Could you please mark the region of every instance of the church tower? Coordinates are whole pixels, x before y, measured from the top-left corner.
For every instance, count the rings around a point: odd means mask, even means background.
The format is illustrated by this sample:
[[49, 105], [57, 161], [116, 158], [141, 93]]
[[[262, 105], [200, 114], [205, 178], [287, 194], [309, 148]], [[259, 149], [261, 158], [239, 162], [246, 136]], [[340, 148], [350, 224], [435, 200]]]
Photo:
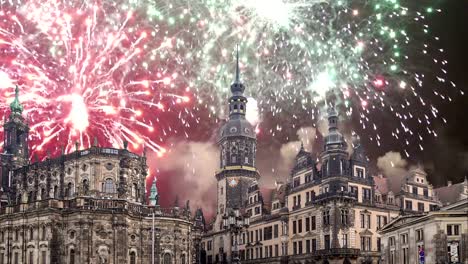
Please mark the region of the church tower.
[[259, 175], [255, 166], [256, 146], [256, 137], [255, 130], [252, 126], [246, 119], [246, 112], [247, 98], [243, 95], [245, 88], [240, 80], [239, 65], [239, 53], [237, 49], [236, 64], [236, 71], [235, 80], [230, 89], [232, 94], [229, 100], [229, 117], [226, 123], [221, 129], [218, 144], [220, 148], [220, 170], [216, 173], [217, 183], [217, 214], [219, 219], [229, 209], [237, 208], [242, 209], [245, 205], [247, 199], [248, 189], [254, 182], [259, 179]]
[[22, 115], [23, 107], [19, 101], [19, 87], [16, 85], [15, 92], [15, 97], [13, 101], [10, 105], [11, 112], [8, 120], [5, 120], [4, 127], [4, 149], [1, 157], [2, 167], [2, 182], [1, 186], [3, 191], [2, 194], [2, 203], [4, 202], [5, 194], [9, 192], [12, 181], [12, 171], [17, 168], [27, 165], [29, 162], [28, 139], [29, 127]]

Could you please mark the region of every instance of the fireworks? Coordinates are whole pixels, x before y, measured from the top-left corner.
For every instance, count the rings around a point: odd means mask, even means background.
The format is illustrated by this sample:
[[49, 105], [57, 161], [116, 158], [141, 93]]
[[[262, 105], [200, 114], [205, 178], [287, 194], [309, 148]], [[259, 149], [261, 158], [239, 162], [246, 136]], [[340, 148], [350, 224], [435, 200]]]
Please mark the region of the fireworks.
[[[363, 1], [277, 0], [245, 0], [151, 1], [139, 0], [93, 1], [28, 0], [3, 3], [0, 10], [0, 70], [1, 106], [4, 110], [13, 96], [12, 84], [21, 83], [23, 101], [32, 130], [33, 152], [65, 144], [68, 152], [76, 140], [84, 147], [91, 145], [93, 137], [102, 136], [99, 140], [119, 147], [127, 139], [135, 151], [145, 145], [160, 153], [164, 152], [164, 140], [177, 133], [194, 133], [193, 124], [210, 117], [223, 117], [228, 88], [233, 79], [233, 53], [236, 44], [240, 44], [242, 77], [251, 96], [256, 98], [260, 113], [270, 112], [277, 115], [298, 102], [304, 111], [318, 121], [321, 111], [329, 102], [335, 104], [349, 116], [355, 115], [380, 146], [380, 127], [372, 116], [373, 112], [387, 112], [385, 118], [398, 121], [401, 126], [393, 128], [392, 135], [398, 139], [424, 138], [411, 127], [413, 119], [424, 125], [427, 134], [436, 136], [430, 124], [440, 117], [438, 111], [421, 92], [427, 80], [424, 69], [429, 69], [443, 86], [452, 84], [446, 78], [445, 61], [442, 50], [434, 48], [438, 41], [426, 24], [427, 17], [440, 10], [418, 4], [406, 7], [397, 0]], [[457, 92], [446, 89], [432, 92], [446, 101]], [[204, 108], [212, 112], [207, 116], [200, 116]]]

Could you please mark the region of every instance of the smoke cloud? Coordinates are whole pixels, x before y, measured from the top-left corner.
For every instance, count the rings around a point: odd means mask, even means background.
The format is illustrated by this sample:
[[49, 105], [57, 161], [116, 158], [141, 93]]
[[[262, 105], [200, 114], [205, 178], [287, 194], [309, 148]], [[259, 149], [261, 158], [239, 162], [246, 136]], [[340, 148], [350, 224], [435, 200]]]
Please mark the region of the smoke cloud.
[[179, 206], [184, 206], [186, 200], [190, 200], [190, 206], [192, 211], [200, 206], [203, 209], [205, 216], [213, 215], [216, 207], [216, 185], [215, 172], [218, 167], [218, 148], [214, 144], [206, 142], [178, 141], [172, 143], [167, 153], [162, 157], [150, 156], [148, 162], [152, 176], [156, 176], [157, 180], [157, 185], [160, 199], [160, 204], [164, 207], [172, 207], [177, 196], [179, 201]]
[[399, 152], [390, 151], [385, 154], [377, 159], [377, 166], [379, 169], [388, 179], [390, 190], [394, 192], [394, 193], [399, 192], [400, 188], [405, 176], [409, 173], [407, 166], [408, 164], [406, 160], [402, 158]]
[[313, 127], [303, 127], [296, 131], [298, 139], [297, 141], [291, 141], [282, 145], [280, 148], [280, 164], [278, 167], [280, 175], [288, 175], [293, 165], [294, 160], [300, 149], [302, 142], [306, 151], [312, 152], [314, 143], [317, 135], [317, 129]]

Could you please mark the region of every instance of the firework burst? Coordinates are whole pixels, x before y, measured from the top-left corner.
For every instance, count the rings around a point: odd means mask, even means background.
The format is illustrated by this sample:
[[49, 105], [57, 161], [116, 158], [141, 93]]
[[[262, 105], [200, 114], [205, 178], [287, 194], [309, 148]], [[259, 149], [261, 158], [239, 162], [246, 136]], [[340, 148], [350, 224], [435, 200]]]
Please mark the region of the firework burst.
[[[32, 125], [33, 150], [40, 150], [64, 142], [69, 150], [76, 140], [88, 147], [94, 136], [101, 136], [100, 140], [120, 147], [125, 139], [137, 150], [144, 144], [161, 154], [166, 150], [160, 145], [166, 138], [178, 133], [189, 135], [204, 116], [198, 115], [208, 109], [208, 117], [223, 117], [228, 88], [233, 78], [233, 53], [236, 44], [240, 44], [242, 76], [251, 96], [256, 97], [260, 115], [267, 113], [278, 116], [296, 104], [315, 121], [321, 118], [321, 111], [329, 103], [336, 104], [349, 118], [356, 117], [379, 146], [382, 130], [372, 114], [383, 112], [390, 123], [396, 120], [400, 125], [391, 129], [391, 135], [406, 146], [414, 139], [420, 142], [426, 135], [437, 136], [432, 127], [433, 120], [444, 120], [429, 98], [422, 92], [426, 82], [432, 78], [441, 83], [441, 91], [431, 92], [441, 100], [448, 100], [459, 91], [443, 88], [455, 85], [446, 78], [446, 62], [442, 50], [434, 48], [438, 38], [432, 35], [427, 24], [428, 17], [440, 10], [419, 4], [408, 6], [397, 0], [363, 1], [348, 0], [332, 1], [310, 0], [197, 0], [147, 1], [143, 0], [89, 1], [30, 0], [24, 2], [10, 1], [1, 6], [0, 51], [0, 74], [3, 110], [12, 98], [14, 84], [20, 82], [27, 115]], [[290, 126], [301, 122], [299, 115], [293, 115]], [[273, 136], [282, 128], [280, 122], [270, 131]], [[420, 123], [425, 129], [425, 135], [420, 134]], [[434, 76], [424, 75], [428, 67]]]

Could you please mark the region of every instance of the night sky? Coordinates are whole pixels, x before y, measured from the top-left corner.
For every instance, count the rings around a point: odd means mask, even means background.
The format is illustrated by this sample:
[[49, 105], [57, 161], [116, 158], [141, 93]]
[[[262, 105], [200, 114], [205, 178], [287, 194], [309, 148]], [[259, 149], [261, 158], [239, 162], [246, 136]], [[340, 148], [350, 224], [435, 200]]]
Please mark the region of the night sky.
[[[425, 150], [421, 151], [416, 143], [409, 147], [410, 157], [404, 156], [400, 146], [387, 143], [379, 147], [374, 141], [362, 140], [370, 161], [371, 173], [375, 174], [382, 172], [377, 166], [377, 159], [392, 151], [400, 154], [406, 162], [405, 171], [416, 165], [422, 166], [427, 173], [430, 181], [436, 187], [444, 186], [449, 180], [455, 183], [461, 182], [468, 172], [468, 116], [466, 112], [468, 104], [468, 97], [453, 93], [452, 102], [441, 100], [432, 95], [433, 85], [438, 85], [435, 80], [431, 82], [425, 81], [427, 91], [424, 95], [440, 110], [440, 114], [447, 119], [447, 123], [440, 122], [432, 124], [438, 134], [437, 138], [425, 138], [422, 145]], [[207, 215], [212, 215], [215, 201], [215, 183], [214, 170], [218, 168], [218, 150], [215, 143], [218, 130], [222, 124], [206, 121], [198, 125], [196, 134], [191, 137], [191, 142], [181, 141], [175, 137], [173, 141], [172, 154], [154, 161], [159, 169], [158, 184], [161, 191], [161, 204], [166, 205], [172, 205], [175, 196], [184, 199], [195, 200], [195, 206], [202, 206]], [[319, 126], [298, 108], [296, 113], [292, 107], [289, 112], [284, 112], [280, 116], [272, 117], [271, 113], [263, 113], [261, 126], [264, 132], [258, 135], [257, 166], [261, 175], [264, 188], [273, 188], [274, 180], [287, 180], [289, 169], [284, 167], [280, 155], [280, 148], [289, 142], [298, 140], [296, 133], [299, 127]], [[468, 20], [467, 15], [468, 1], [461, 1], [453, 0], [441, 2], [433, 8], [441, 8], [443, 12], [434, 16], [430, 21], [431, 34], [440, 37], [440, 41], [436, 47], [445, 49], [445, 58], [449, 61], [448, 71], [450, 80], [454, 81], [459, 89], [468, 92], [468, 73], [466, 65], [468, 58]], [[274, 136], [264, 133], [277, 124], [278, 119], [287, 124], [292, 113], [301, 116], [302, 122], [296, 124], [296, 128], [285, 128]], [[342, 126], [344, 135], [349, 134], [350, 130], [356, 131], [362, 138], [366, 139], [366, 132], [358, 129], [356, 125], [357, 120], [346, 120]], [[386, 123], [385, 112], [380, 116], [375, 112], [374, 120], [383, 120], [379, 127], [388, 130], [399, 124]], [[323, 135], [319, 135], [313, 144], [312, 151], [315, 155], [319, 154], [323, 145]], [[246, 83], [247, 90], [254, 84]], [[197, 151], [202, 153], [192, 154]]]

